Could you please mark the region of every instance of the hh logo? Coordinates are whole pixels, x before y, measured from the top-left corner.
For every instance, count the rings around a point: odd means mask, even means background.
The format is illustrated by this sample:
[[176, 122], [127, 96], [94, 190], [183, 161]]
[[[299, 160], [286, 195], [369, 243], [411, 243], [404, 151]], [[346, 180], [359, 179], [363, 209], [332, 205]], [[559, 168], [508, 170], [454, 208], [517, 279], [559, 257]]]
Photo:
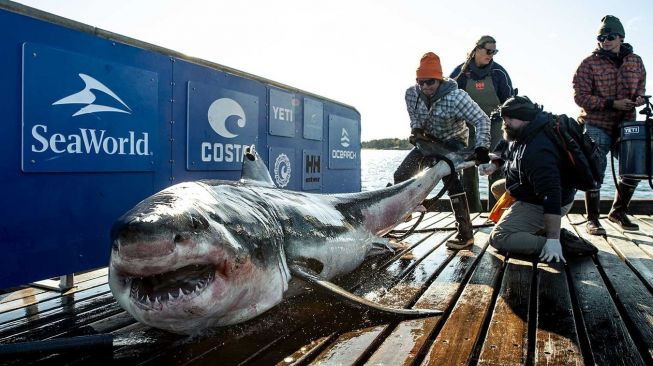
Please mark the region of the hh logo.
[[350, 142], [349, 135], [346, 129], [344, 128], [342, 128], [341, 141], [341, 145], [344, 147], [348, 147], [350, 146]]
[[[110, 89], [99, 81], [88, 75], [80, 73], [79, 76], [85, 84], [85, 87], [80, 91], [56, 101], [52, 105], [82, 104], [85, 105], [72, 116], [77, 116], [85, 114], [104, 112], [114, 112], [131, 114], [131, 108], [119, 97]], [[107, 95], [127, 109], [123, 109], [99, 104], [94, 104], [97, 98], [95, 92], [101, 92]]]
[[478, 90], [484, 90], [485, 88], [485, 84], [483, 80], [480, 80], [475, 82], [475, 88]]
[[306, 155], [305, 158], [305, 173], [310, 174], [320, 173], [321, 171], [321, 163], [320, 165], [321, 156], [319, 155]]
[[225, 138], [234, 138], [239, 135], [231, 132], [227, 127], [227, 123], [235, 121], [240, 128], [244, 128], [246, 124], [246, 116], [244, 111], [240, 104], [238, 104], [235, 100], [228, 98], [222, 98], [214, 101], [210, 106], [208, 112], [208, 119], [211, 127], [216, 133]]

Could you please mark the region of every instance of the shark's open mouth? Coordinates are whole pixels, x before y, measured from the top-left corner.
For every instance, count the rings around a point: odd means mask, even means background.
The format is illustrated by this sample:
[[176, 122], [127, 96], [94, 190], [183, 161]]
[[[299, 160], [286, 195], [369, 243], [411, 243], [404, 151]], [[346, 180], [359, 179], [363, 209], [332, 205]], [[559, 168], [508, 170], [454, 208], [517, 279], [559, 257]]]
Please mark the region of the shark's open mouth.
[[130, 296], [134, 302], [142, 307], [151, 308], [157, 308], [159, 304], [163, 304], [169, 301], [180, 300], [197, 296], [214, 281], [216, 268], [211, 265], [190, 265], [173, 271], [145, 277], [133, 277], [131, 284]]

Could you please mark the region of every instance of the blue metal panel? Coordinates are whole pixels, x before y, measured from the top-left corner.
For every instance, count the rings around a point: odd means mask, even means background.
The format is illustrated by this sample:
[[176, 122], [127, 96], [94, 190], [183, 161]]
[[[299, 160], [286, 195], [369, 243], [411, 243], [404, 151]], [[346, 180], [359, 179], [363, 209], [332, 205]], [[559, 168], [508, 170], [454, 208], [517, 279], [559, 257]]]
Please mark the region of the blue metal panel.
[[158, 125], [152, 123], [157, 117], [158, 75], [153, 72], [38, 44], [24, 43], [23, 50], [22, 170], [26, 172], [87, 172], [110, 171], [150, 171], [154, 169], [154, 152], [158, 152], [157, 141], [151, 138], [158, 135]]
[[302, 169], [302, 190], [305, 191], [314, 191], [312, 190], [321, 191], [322, 189], [322, 161], [324, 161], [320, 150], [303, 150]]
[[360, 165], [360, 137], [359, 124], [357, 120], [352, 119], [333, 114], [329, 116], [329, 137], [328, 141], [329, 151], [329, 169], [354, 169]]
[[294, 190], [299, 190], [299, 180], [301, 176], [295, 153], [295, 149], [291, 148], [271, 146], [269, 156], [268, 168], [273, 181], [278, 186], [276, 187]]
[[188, 81], [187, 156], [187, 170], [241, 170], [244, 151], [247, 146], [255, 144], [259, 122], [259, 97], [246, 92], [229, 89], [229, 85], [210, 84], [194, 81]]
[[304, 116], [303, 123], [304, 121], [303, 135], [305, 139], [308, 139], [321, 141], [322, 139], [324, 120], [323, 103], [312, 98], [304, 97]]
[[110, 228], [115, 219], [142, 199], [170, 185], [183, 181], [211, 178], [235, 180], [240, 177], [240, 153], [246, 145], [255, 144], [277, 184], [286, 189], [331, 193], [360, 191], [360, 158], [329, 168], [326, 162], [331, 153], [330, 145], [342, 146], [342, 127], [347, 129], [351, 147], [360, 149], [360, 116], [354, 109], [239, 72], [230, 73], [215, 65], [194, 63], [164, 54], [163, 50], [149, 50], [102, 38], [86, 32], [0, 9], [0, 54], [0, 105], [3, 111], [3, 132], [0, 136], [0, 188], [5, 196], [5, 209], [0, 211], [0, 288], [102, 266], [108, 262]]
[[[245, 146], [254, 144], [262, 157], [267, 160], [267, 150], [265, 146], [267, 133], [266, 110], [267, 91], [265, 85], [259, 82], [175, 58], [173, 76], [174, 74], [173, 128], [172, 156], [170, 160], [172, 165], [171, 184], [200, 179], [217, 179], [238, 180], [240, 176], [242, 157], [233, 153], [243, 150]], [[239, 116], [244, 113], [244, 118]]]
[[[148, 132], [148, 150], [168, 143], [168, 131], [164, 126], [167, 104], [152, 105], [152, 97], [161, 101], [170, 100], [170, 89], [160, 87], [170, 83], [170, 60], [164, 56], [100, 38], [36, 19], [0, 10], [0, 55], [0, 98], [3, 114], [3, 132], [0, 136], [0, 187], [5, 198], [4, 209], [0, 211], [0, 248], [3, 254], [0, 258], [0, 288], [106, 265], [108, 260], [110, 227], [116, 218], [144, 197], [162, 188], [161, 173], [167, 177], [165, 169], [168, 157], [158, 155], [111, 158], [105, 154], [79, 154], [73, 157], [49, 151], [47, 156], [32, 155], [31, 144], [43, 147], [26, 138], [27, 162], [24, 173], [21, 160], [22, 146], [21, 104], [26, 105], [25, 131], [31, 135], [31, 128], [38, 124], [48, 125], [49, 139], [55, 131], [70, 136], [81, 129], [106, 129], [106, 135], [115, 137], [132, 129], [123, 127], [127, 120], [117, 120], [117, 114], [151, 116], [145, 125], [141, 121], [133, 122], [136, 141], [140, 132]], [[97, 113], [72, 116], [82, 105], [51, 105], [84, 86], [78, 74], [95, 75], [98, 71], [98, 64], [105, 64], [107, 73], [96, 77], [119, 96], [132, 109], [132, 114], [115, 113], [116, 117], [107, 117], [110, 113]], [[79, 63], [50, 65], [51, 75], [39, 81], [31, 72], [45, 72], [46, 66], [22, 67], [22, 51], [24, 45], [37, 47], [37, 59], [51, 51], [54, 59], [63, 55], [51, 49], [62, 50], [64, 55], [77, 54], [89, 61], [89, 65]], [[139, 94], [139, 85], [124, 84], [120, 77], [139, 75], [157, 76], [158, 81], [147, 80], [145, 107], [128, 99]], [[125, 108], [111, 97], [97, 100], [103, 103], [110, 99], [114, 108]], [[122, 76], [104, 80], [111, 68]], [[22, 79], [28, 82], [25, 98], [21, 99]], [[54, 137], [55, 149], [62, 149], [61, 137]], [[106, 172], [135, 169], [142, 172], [116, 173]], [[39, 90], [31, 89], [39, 82], [43, 85]], [[120, 65], [131, 65], [132, 69], [124, 69]], [[74, 170], [82, 173], [65, 173]], [[49, 100], [49, 105], [39, 103]]]
[[271, 88], [269, 90], [269, 131], [270, 135], [290, 137], [295, 137], [296, 123], [301, 123], [301, 116], [300, 99], [294, 94]]

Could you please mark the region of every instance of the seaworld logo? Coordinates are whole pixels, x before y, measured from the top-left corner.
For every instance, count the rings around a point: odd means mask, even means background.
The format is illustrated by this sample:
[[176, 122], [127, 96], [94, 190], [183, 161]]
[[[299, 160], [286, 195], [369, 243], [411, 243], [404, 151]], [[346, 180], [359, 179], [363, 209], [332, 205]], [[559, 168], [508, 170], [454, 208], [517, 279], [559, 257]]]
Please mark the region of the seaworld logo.
[[[227, 128], [227, 122], [235, 122], [238, 127], [243, 128], [247, 125], [245, 112], [241, 105], [233, 99], [227, 98], [221, 98], [214, 101], [210, 106], [208, 110], [208, 122], [212, 129], [219, 135], [227, 139], [232, 139], [239, 136]], [[228, 143], [228, 144], [217, 142], [201, 142], [201, 160], [204, 162], [242, 162], [242, 157], [247, 145]]]
[[[75, 154], [90, 155], [118, 155], [145, 156], [154, 154], [150, 151], [149, 132], [125, 131], [117, 135], [116, 131], [109, 131], [105, 129], [85, 128], [80, 127], [73, 131], [61, 131], [51, 128], [45, 124], [36, 124], [31, 127], [31, 136], [33, 140], [31, 151], [35, 153]], [[96, 79], [80, 72], [79, 77], [84, 81], [85, 85], [81, 91], [74, 93], [56, 101], [51, 105], [67, 105], [82, 104], [85, 105], [71, 116], [75, 117], [91, 113], [111, 112], [131, 114], [132, 110], [120, 97], [105, 85]], [[111, 97], [119, 107], [114, 107], [95, 103], [98, 91]]]
[[[80, 91], [63, 98], [51, 104], [54, 105], [79, 104], [84, 104], [84, 106], [72, 115], [73, 117], [85, 114], [104, 112], [114, 112], [131, 114], [131, 109], [119, 96], [102, 83], [94, 78], [86, 74], [80, 73], [79, 76], [85, 84], [84, 88]], [[94, 91], [99, 91], [109, 96], [126, 108], [127, 109], [122, 109], [100, 104], [94, 104], [97, 98]]]

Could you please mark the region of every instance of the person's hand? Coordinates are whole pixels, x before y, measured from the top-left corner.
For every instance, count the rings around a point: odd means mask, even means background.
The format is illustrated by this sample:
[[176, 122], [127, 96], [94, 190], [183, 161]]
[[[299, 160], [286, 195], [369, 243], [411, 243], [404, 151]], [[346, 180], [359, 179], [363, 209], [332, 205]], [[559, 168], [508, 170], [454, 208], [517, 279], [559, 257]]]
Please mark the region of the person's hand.
[[482, 176], [490, 175], [494, 173], [497, 169], [497, 166], [493, 163], [492, 162], [488, 163], [480, 164], [478, 167], [479, 174]]
[[562, 250], [561, 244], [559, 239], [547, 239], [545, 244], [541, 251], [539, 257], [540, 261], [547, 262], [553, 262], [553, 261], [557, 262], [561, 261], [567, 263], [563, 255]]
[[417, 128], [413, 128], [410, 135], [408, 140], [410, 144], [414, 145], [415, 146], [417, 141], [424, 140], [426, 139], [426, 137], [423, 129]]
[[635, 102], [635, 106], [638, 107], [644, 105], [646, 101], [646, 99], [641, 96], [637, 96]]
[[613, 103], [613, 108], [618, 110], [627, 111], [631, 110], [632, 109], [636, 106], [636, 103], [629, 99], [625, 98], [623, 99], [615, 100]]
[[481, 164], [485, 164], [490, 162], [489, 155], [489, 151], [487, 148], [483, 147], [476, 147], [474, 151], [475, 158], [476, 164], [477, 166]]

